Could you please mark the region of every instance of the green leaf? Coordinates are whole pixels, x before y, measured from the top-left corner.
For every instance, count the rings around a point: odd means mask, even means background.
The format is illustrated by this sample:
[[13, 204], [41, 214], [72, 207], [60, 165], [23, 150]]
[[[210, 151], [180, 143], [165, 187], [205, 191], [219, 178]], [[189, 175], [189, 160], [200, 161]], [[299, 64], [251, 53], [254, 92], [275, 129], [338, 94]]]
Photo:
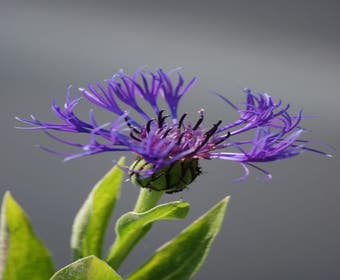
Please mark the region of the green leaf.
[[[75, 218], [72, 231], [71, 242], [72, 255], [75, 260], [86, 256], [93, 255], [100, 257], [104, 238], [107, 226], [116, 202], [119, 197], [120, 186], [123, 178], [123, 171], [118, 166], [114, 166], [95, 186], [82, 206]], [[118, 165], [124, 165], [124, 158], [121, 158]]]
[[122, 280], [122, 278], [108, 265], [103, 261], [94, 256], [88, 256], [77, 261], [63, 268], [56, 273], [50, 280]]
[[171, 220], [184, 218], [188, 213], [190, 205], [186, 202], [182, 201], [175, 201], [157, 206], [145, 212], [139, 213], [133, 212], [129, 212], [120, 217], [116, 224], [116, 241], [111, 249], [107, 259], [108, 263], [113, 267], [118, 267], [122, 261], [135, 245], [144, 235], [150, 229], [152, 222], [160, 220]]
[[5, 280], [16, 280], [20, 279], [41, 280], [49, 279], [54, 272], [52, 261], [49, 252], [35, 234], [28, 218], [24, 211], [14, 199], [8, 191], [4, 196], [1, 210], [0, 233], [0, 279]]
[[129, 212], [120, 217], [118, 221], [117, 220], [116, 231], [117, 235], [121, 240], [125, 239], [129, 239], [129, 235], [134, 235], [134, 231], [138, 229], [143, 227], [148, 224], [158, 220], [172, 220], [185, 218], [188, 213], [190, 205], [184, 201], [175, 201], [171, 202], [157, 206], [145, 212], [139, 213], [133, 212]]
[[221, 227], [229, 199], [229, 197], [227, 197], [198, 219], [172, 240], [157, 250], [155, 254], [143, 265], [126, 279], [131, 280], [151, 280], [155, 279], [162, 280], [185, 280], [190, 279], [198, 270], [203, 263], [208, 253], [212, 243], [219, 231]]

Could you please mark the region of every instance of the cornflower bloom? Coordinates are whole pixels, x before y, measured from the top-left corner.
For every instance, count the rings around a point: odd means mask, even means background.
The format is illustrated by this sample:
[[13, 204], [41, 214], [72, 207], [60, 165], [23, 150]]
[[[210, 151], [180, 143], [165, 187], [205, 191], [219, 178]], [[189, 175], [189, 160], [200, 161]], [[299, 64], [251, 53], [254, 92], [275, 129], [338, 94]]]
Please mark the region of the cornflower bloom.
[[[246, 174], [238, 179], [242, 180], [249, 176], [249, 166], [255, 168], [271, 179], [271, 174], [253, 163], [266, 162], [289, 158], [300, 154], [306, 150], [330, 156], [324, 152], [307, 147], [308, 141], [300, 138], [305, 131], [300, 125], [302, 118], [301, 110], [296, 116], [289, 113], [290, 104], [283, 106], [281, 101], [275, 102], [271, 96], [265, 93], [255, 93], [248, 89], [243, 89], [247, 101], [239, 108], [222, 95], [216, 94], [239, 113], [239, 120], [225, 125], [221, 119], [208, 128], [203, 128], [204, 114], [203, 109], [199, 110], [197, 119], [193, 122], [187, 121], [187, 114], [178, 115], [178, 108], [180, 100], [193, 86], [197, 79], [196, 76], [185, 85], [183, 77], [178, 71], [165, 72], [160, 69], [154, 72], [136, 71], [132, 76], [120, 71], [104, 83], [90, 84], [85, 88], [79, 88], [82, 97], [72, 99], [69, 87], [63, 109], [53, 102], [52, 109], [62, 123], [43, 122], [33, 116], [29, 119], [16, 118], [27, 125], [24, 129], [43, 130], [56, 141], [81, 149], [79, 153], [69, 154], [56, 152], [44, 147], [42, 149], [65, 156], [65, 160], [107, 152], [126, 151], [136, 153], [137, 159], [128, 170], [132, 180], [140, 186], [158, 190], [164, 190], [169, 193], [182, 190], [200, 174], [199, 159], [222, 159], [240, 163]], [[114, 121], [102, 125], [97, 123], [92, 109], [90, 110], [89, 121], [82, 121], [73, 110], [82, 98], [118, 116]], [[89, 140], [86, 144], [76, 143], [57, 137], [48, 131], [57, 131], [89, 134]], [[152, 114], [139, 105], [140, 99], [149, 104]], [[159, 108], [159, 98], [164, 100], [168, 108]], [[245, 140], [236, 140], [236, 135], [245, 135]], [[250, 130], [255, 132], [253, 137], [246, 136]], [[176, 83], [170, 76], [177, 72]], [[138, 118], [133, 117], [130, 111], [137, 113]]]

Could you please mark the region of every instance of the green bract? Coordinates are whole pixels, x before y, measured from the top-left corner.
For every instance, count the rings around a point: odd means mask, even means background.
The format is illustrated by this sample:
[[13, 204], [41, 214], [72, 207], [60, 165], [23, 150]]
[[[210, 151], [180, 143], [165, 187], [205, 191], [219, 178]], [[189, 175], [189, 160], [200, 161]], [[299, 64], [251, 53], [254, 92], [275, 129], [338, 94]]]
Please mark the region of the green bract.
[[197, 176], [201, 174], [198, 159], [190, 159], [180, 160], [173, 163], [168, 166], [157, 171], [150, 176], [145, 178], [143, 176], [143, 171], [151, 169], [155, 166], [140, 158], [138, 158], [130, 167], [131, 170], [130, 175], [131, 181], [136, 185], [158, 191], [164, 191], [167, 193], [179, 192], [185, 188], [195, 180]]

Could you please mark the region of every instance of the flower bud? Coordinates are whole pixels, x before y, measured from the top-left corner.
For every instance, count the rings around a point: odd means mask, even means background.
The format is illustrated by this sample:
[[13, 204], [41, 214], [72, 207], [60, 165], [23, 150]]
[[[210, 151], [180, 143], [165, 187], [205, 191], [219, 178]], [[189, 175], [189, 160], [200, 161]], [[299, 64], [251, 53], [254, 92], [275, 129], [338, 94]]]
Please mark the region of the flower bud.
[[[135, 162], [130, 166], [131, 171], [129, 175], [132, 182], [136, 185], [153, 190], [160, 191], [164, 191], [167, 193], [172, 193], [181, 191], [194, 181], [197, 176], [201, 174], [200, 168], [198, 163], [198, 159], [190, 159], [180, 160], [173, 163], [157, 171], [148, 177], [144, 177], [141, 171], [145, 171], [154, 167], [152, 164], [148, 163], [141, 158], [137, 158]], [[139, 171], [135, 172], [132, 171]]]

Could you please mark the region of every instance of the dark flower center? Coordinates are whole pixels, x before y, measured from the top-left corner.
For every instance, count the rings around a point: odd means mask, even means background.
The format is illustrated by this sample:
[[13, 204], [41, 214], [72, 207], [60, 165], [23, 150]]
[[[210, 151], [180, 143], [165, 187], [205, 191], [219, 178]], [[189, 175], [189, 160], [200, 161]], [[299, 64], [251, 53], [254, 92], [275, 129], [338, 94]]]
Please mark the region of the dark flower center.
[[125, 120], [130, 130], [129, 136], [138, 143], [141, 144], [145, 141], [149, 141], [149, 143], [159, 149], [164, 145], [164, 149], [170, 146], [172, 147], [167, 155], [170, 159], [175, 154], [182, 151], [191, 151], [187, 156], [188, 158], [195, 157], [201, 157], [203, 153], [213, 150], [215, 146], [229, 138], [230, 134], [229, 132], [222, 136], [217, 136], [216, 133], [222, 122], [221, 120], [214, 124], [209, 130], [204, 132], [201, 126], [204, 119], [203, 109], [199, 112], [200, 116], [194, 125], [184, 122], [187, 114], [183, 114], [177, 122], [170, 124], [165, 120], [170, 116], [168, 115], [164, 115], [164, 109], [158, 114], [156, 119], [150, 119], [143, 128], [138, 128], [132, 125], [127, 117]]

